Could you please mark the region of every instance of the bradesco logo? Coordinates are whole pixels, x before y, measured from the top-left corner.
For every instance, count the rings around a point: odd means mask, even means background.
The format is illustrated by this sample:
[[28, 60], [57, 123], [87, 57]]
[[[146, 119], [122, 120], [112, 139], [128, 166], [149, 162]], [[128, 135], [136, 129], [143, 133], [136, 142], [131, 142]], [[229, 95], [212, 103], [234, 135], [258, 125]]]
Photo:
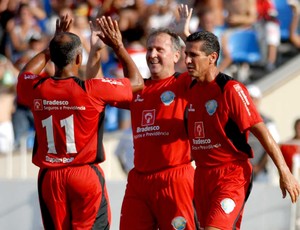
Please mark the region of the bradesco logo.
[[43, 100], [43, 105], [47, 105], [49, 106], [54, 105], [52, 106], [63, 105], [69, 105], [69, 102], [68, 101], [54, 100]]
[[204, 126], [202, 121], [200, 122], [195, 122], [194, 127], [194, 137], [197, 138], [203, 138], [205, 137]]
[[153, 125], [155, 121], [155, 109], [151, 110], [144, 110], [142, 113], [142, 121], [141, 125], [144, 126], [146, 126]]
[[34, 109], [35, 111], [39, 111], [43, 110], [42, 99], [34, 99], [34, 103], [33, 101], [34, 105]]

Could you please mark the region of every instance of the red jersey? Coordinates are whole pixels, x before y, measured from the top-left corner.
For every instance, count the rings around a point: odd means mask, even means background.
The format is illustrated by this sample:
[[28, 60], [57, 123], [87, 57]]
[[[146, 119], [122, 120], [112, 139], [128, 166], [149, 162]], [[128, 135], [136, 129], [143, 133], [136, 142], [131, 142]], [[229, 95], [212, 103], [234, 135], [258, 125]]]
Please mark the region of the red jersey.
[[107, 79], [94, 79], [83, 81], [76, 77], [72, 77], [63, 79], [53, 77], [43, 78], [41, 76], [30, 73], [24, 73], [19, 76], [17, 88], [18, 102], [21, 104], [29, 107], [33, 113], [36, 133], [35, 145], [33, 151], [33, 163], [42, 168], [52, 168], [102, 162], [105, 158], [102, 141], [103, 135], [103, 129], [104, 109], [106, 104], [114, 105], [114, 102], [129, 102], [132, 98], [132, 93], [129, 79], [124, 78], [119, 80]]
[[278, 13], [276, 8], [273, 2], [274, 1], [268, 0], [256, 0], [256, 9], [257, 7], [258, 20], [260, 20], [273, 21], [278, 22], [277, 15], [278, 17]]
[[217, 166], [228, 162], [232, 162], [238, 160], [246, 160], [254, 155], [251, 148], [247, 141], [248, 136], [247, 129], [259, 122], [263, 122], [251, 99], [245, 86], [224, 74], [220, 73], [213, 81], [205, 85], [197, 83], [192, 86], [189, 93], [189, 103], [186, 109], [189, 136], [192, 154], [197, 166]]
[[186, 131], [184, 124], [184, 109], [187, 104], [186, 93], [191, 82], [191, 78], [186, 74], [182, 74], [177, 77], [172, 76], [162, 80], [153, 80], [149, 79], [145, 81], [145, 86], [143, 90], [138, 92], [133, 95], [133, 99], [130, 106], [131, 111], [134, 146], [135, 151], [134, 158], [135, 169], [141, 172], [152, 172], [187, 163], [191, 161], [190, 148]]
[[280, 148], [282, 152], [284, 158], [291, 172], [293, 172], [293, 158], [296, 154], [300, 154], [300, 141], [295, 139], [284, 143], [280, 144]]

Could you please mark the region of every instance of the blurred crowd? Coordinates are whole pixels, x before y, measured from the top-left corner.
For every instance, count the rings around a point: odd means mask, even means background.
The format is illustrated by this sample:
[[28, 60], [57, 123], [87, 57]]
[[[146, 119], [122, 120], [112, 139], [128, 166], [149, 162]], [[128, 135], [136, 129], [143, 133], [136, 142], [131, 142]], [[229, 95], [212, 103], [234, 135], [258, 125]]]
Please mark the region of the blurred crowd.
[[[0, 0], [0, 100], [1, 104], [0, 123], [0, 154], [20, 148], [20, 139], [29, 132], [34, 130], [32, 114], [28, 109], [15, 103], [15, 86], [19, 70], [38, 52], [46, 47], [54, 32], [56, 20], [60, 15], [69, 14], [74, 20], [71, 31], [80, 36], [84, 48], [83, 57], [83, 66], [80, 77], [84, 78], [86, 64], [89, 51], [89, 42], [90, 32], [89, 21], [104, 15], [117, 20], [127, 49], [139, 68], [144, 78], [149, 78], [149, 73], [145, 58], [146, 51], [145, 42], [147, 35], [153, 28], [166, 27], [173, 28], [179, 18], [177, 10], [178, 4], [186, 4], [194, 10], [190, 25], [190, 31], [207, 30], [215, 33], [219, 38], [222, 50], [218, 65], [220, 70], [231, 75], [244, 83], [250, 83], [260, 77], [275, 70], [282, 62], [280, 46], [287, 43], [295, 49], [300, 47], [300, 37], [298, 31], [299, 4], [298, 0], [192, 0], [186, 1], [178, 0], [78, 0]], [[130, 115], [129, 111], [107, 106], [106, 110], [105, 131], [110, 132], [118, 130], [127, 130], [130, 126]], [[106, 77], [118, 78], [122, 77], [122, 68], [111, 49], [105, 48], [102, 54], [102, 62], [103, 72]], [[50, 63], [42, 73], [51, 77], [54, 73], [54, 66]], [[177, 72], [185, 72], [184, 61], [177, 65]], [[255, 68], [262, 71], [254, 72]]]

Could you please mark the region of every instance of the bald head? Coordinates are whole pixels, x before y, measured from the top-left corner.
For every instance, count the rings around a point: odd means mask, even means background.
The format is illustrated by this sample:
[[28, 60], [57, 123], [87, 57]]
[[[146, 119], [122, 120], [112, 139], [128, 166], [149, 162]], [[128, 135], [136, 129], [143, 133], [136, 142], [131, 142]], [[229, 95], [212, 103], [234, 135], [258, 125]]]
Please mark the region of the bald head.
[[67, 65], [73, 62], [77, 55], [81, 53], [82, 52], [82, 48], [80, 38], [75, 34], [68, 32], [64, 32], [58, 34], [54, 36], [50, 43], [50, 49], [51, 61], [60, 69], [64, 68]]

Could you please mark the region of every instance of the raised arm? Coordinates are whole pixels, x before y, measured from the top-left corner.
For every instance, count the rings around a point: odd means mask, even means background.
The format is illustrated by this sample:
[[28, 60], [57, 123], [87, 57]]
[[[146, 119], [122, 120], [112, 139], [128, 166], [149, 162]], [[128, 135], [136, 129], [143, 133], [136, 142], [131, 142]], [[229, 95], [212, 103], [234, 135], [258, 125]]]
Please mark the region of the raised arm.
[[86, 67], [86, 73], [85, 75], [86, 79], [97, 78], [103, 78], [103, 74], [101, 64], [101, 55], [102, 51], [105, 47], [105, 45], [101, 39], [100, 38], [101, 30], [98, 22], [94, 23], [90, 21], [91, 36], [90, 39], [90, 50], [88, 59]]
[[288, 192], [290, 196], [292, 202], [295, 203], [297, 200], [300, 193], [300, 188], [299, 184], [295, 178], [290, 171], [286, 163], [279, 147], [275, 141], [267, 128], [264, 123], [261, 122], [251, 127], [250, 131], [255, 135], [262, 145], [273, 161], [277, 168], [279, 173], [280, 179], [280, 187], [282, 191], [283, 197], [284, 199], [286, 196], [286, 192]]
[[138, 91], [142, 89], [144, 85], [144, 81], [136, 65], [126, 50], [122, 41], [122, 37], [116, 20], [113, 20], [109, 17], [104, 17], [104, 16], [97, 20], [99, 25], [102, 33], [98, 34], [104, 43], [112, 48], [117, 56], [123, 67], [124, 76], [130, 79], [133, 92]]
[[292, 20], [290, 26], [289, 35], [290, 33], [290, 40], [298, 49], [300, 46], [300, 37], [297, 31], [299, 19], [299, 3], [296, 1], [290, 1], [290, 5], [292, 9], [292, 13], [293, 15]]
[[[24, 72], [30, 72], [34, 74], [39, 74], [44, 68], [50, 59], [50, 54], [48, 46], [47, 48], [42, 51], [32, 58], [23, 68], [20, 72], [20, 74]], [[56, 29], [55, 34], [57, 34], [61, 32], [65, 32], [69, 31], [71, 23], [73, 22], [73, 19], [72, 19], [68, 17], [70, 16], [66, 15], [64, 16], [63, 16], [59, 19], [57, 19], [56, 24]]]
[[190, 21], [192, 16], [193, 8], [189, 8], [188, 5], [180, 4], [178, 7], [179, 19], [177, 23], [176, 24], [176, 31], [180, 37], [184, 40], [191, 34], [190, 29]]

